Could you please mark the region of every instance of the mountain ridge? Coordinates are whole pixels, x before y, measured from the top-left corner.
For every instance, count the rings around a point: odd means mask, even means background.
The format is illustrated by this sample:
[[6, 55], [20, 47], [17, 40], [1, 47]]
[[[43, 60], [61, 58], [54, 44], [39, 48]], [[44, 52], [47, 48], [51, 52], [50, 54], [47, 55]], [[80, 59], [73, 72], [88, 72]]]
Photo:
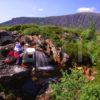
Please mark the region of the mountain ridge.
[[73, 27], [71, 28], [76, 27], [81, 27], [86, 28], [90, 26], [91, 22], [95, 22], [96, 24], [96, 29], [99, 30], [100, 30], [100, 13], [89, 13], [85, 12], [83, 13], [79, 13], [67, 15], [56, 16], [42, 17], [20, 17], [14, 18], [8, 21], [1, 23], [0, 24], [3, 25], [12, 25], [27, 24], [39, 24], [46, 25], [50, 24], [51, 25], [61, 26], [68, 27]]

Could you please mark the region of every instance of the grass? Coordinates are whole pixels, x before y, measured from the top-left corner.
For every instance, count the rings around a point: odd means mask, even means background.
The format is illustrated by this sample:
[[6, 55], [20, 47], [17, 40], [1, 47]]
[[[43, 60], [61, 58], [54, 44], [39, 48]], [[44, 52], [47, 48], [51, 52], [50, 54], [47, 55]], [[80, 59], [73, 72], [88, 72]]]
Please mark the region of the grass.
[[95, 79], [93, 83], [96, 84], [100, 84], [100, 66], [97, 66], [96, 70], [97, 70], [96, 78]]

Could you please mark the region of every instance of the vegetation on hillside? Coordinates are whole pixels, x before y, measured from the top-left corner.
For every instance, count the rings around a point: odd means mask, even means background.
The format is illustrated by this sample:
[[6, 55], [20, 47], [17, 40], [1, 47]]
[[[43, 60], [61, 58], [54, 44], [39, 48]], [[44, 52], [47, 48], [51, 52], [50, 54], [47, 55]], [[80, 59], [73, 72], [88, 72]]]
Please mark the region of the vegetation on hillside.
[[83, 76], [82, 72], [78, 70], [73, 70], [71, 75], [67, 74], [67, 72], [62, 72], [62, 76], [63, 75], [59, 83], [57, 84], [52, 84], [50, 85], [53, 91], [52, 90], [51, 96], [51, 100], [66, 100], [64, 99], [69, 100], [99, 100], [100, 98], [100, 84], [95, 84], [97, 85], [90, 83], [92, 82], [87, 82]]
[[[99, 61], [97, 60], [99, 56], [98, 55], [100, 54], [99, 50], [100, 52], [99, 39], [100, 38], [97, 34], [96, 36], [95, 28], [95, 24], [93, 22], [89, 28], [84, 30], [82, 28], [78, 29], [75, 29], [62, 27], [47, 25], [42, 25], [28, 24], [12, 26], [0, 26], [0, 29], [4, 29], [10, 31], [18, 31], [20, 34], [25, 35], [39, 35], [39, 34], [43, 36], [44, 39], [49, 38], [53, 40], [56, 46], [61, 47], [62, 47], [62, 49], [66, 51], [69, 55], [72, 55], [75, 59], [79, 57], [77, 56], [83, 55], [83, 56], [88, 54], [92, 59], [93, 63], [95, 64], [97, 64], [95, 63]], [[81, 52], [82, 54], [79, 53]]]
[[[52, 100], [89, 100], [99, 100], [100, 98], [100, 84], [99, 86], [100, 81], [99, 76], [100, 78], [100, 64], [99, 60], [100, 50], [100, 43], [99, 45], [100, 36], [98, 35], [96, 35], [95, 28], [95, 24], [92, 24], [89, 28], [84, 30], [82, 29], [73, 29], [62, 27], [47, 25], [49, 26], [42, 26], [30, 24], [31, 25], [26, 24], [26, 25], [7, 26], [0, 26], [0, 29], [5, 29], [9, 31], [17, 31], [21, 33], [19, 34], [26, 35], [42, 35], [44, 39], [48, 38], [52, 39], [56, 46], [60, 47], [72, 57], [73, 57], [73, 66], [80, 58], [78, 57], [87, 57], [89, 56], [92, 60], [93, 66], [96, 66], [97, 72], [97, 76], [95, 81], [91, 82], [87, 82], [84, 78], [82, 74], [82, 72], [74, 70], [73, 70], [71, 75], [69, 75], [65, 72], [63, 72], [63, 76], [58, 84], [51, 84], [51, 85], [53, 92], [51, 96]], [[1, 87], [0, 89], [1, 91]]]

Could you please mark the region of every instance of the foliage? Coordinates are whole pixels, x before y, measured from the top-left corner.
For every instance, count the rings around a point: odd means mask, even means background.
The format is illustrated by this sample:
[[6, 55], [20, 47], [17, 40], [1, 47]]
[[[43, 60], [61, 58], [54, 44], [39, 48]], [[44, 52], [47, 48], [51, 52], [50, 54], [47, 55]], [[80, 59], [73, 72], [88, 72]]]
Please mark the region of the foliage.
[[96, 38], [95, 32], [94, 34], [92, 30], [93, 29], [88, 29], [84, 31], [81, 33], [82, 38], [88, 40], [95, 40]]
[[96, 42], [92, 41], [87, 43], [87, 47], [88, 51], [91, 56], [92, 60], [93, 63], [96, 64], [98, 63], [100, 52], [100, 44]]
[[12, 26], [7, 30], [12, 31], [20, 31], [21, 25], [15, 25], [13, 26]]
[[39, 27], [38, 26], [34, 24], [35, 25], [31, 24], [25, 24], [21, 25], [21, 26], [20, 30], [21, 32], [27, 28], [35, 27]]
[[[76, 58], [77, 60], [79, 55], [80, 57], [80, 53], [82, 53], [81, 55], [85, 55], [87, 54], [91, 56], [93, 63], [96, 64], [98, 56], [100, 53], [100, 49], [98, 44], [96, 40], [95, 27], [95, 23], [92, 22], [89, 28], [85, 30], [81, 28], [71, 28], [61, 27], [50, 25], [41, 25], [31, 24], [27, 24], [11, 26], [0, 26], [0, 29], [6, 29], [10, 31], [15, 31], [15, 30], [25, 35], [29, 35], [40, 34], [44, 37], [44, 39], [48, 38], [52, 39], [56, 46], [60, 46], [61, 47], [70, 55], [74, 57], [74, 61]], [[77, 34], [79, 38], [82, 38], [79, 40], [74, 40], [73, 38], [73, 34]], [[66, 32], [66, 35], [63, 34]]]
[[26, 35], [35, 35], [39, 33], [39, 29], [36, 27], [30, 27], [32, 28], [27, 28], [23, 30], [23, 34]]
[[80, 100], [100, 100], [100, 84], [95, 85], [97, 84], [87, 84], [87, 85], [83, 87], [81, 91]]
[[69, 55], [75, 57], [76, 59], [78, 55], [77, 51], [78, 53], [78, 46], [76, 42], [75, 44], [72, 40], [71, 42], [68, 42], [63, 45], [63, 48]]
[[53, 41], [57, 47], [61, 47], [63, 45], [62, 42], [59, 37], [55, 34], [54, 35], [50, 35], [52, 36], [50, 37]]
[[66, 72], [61, 73], [63, 74], [63, 78], [62, 76], [60, 83], [56, 84], [51, 84], [51, 87], [53, 91], [52, 96], [51, 94], [52, 100], [76, 100], [77, 99], [78, 100], [81, 88], [82, 88], [83, 85], [84, 87], [85, 82], [84, 77], [83, 77], [81, 72], [75, 71], [73, 70], [72, 74], [70, 75], [66, 74], [68, 73]]
[[81, 33], [82, 39], [87, 40], [96, 40], [96, 33], [95, 35], [96, 31], [95, 23], [91, 23], [90, 27], [86, 30]]
[[81, 31], [82, 33], [84, 29], [82, 28], [64, 28], [64, 32], [71, 33], [76, 33], [80, 35]]
[[[55, 45], [59, 47], [59, 46], [71, 56], [73, 56], [75, 62], [76, 60], [77, 62], [78, 57], [82, 55], [83, 56], [90, 55], [93, 63], [97, 65], [99, 65], [100, 65], [99, 59], [100, 53], [100, 45], [99, 43], [100, 37], [96, 40], [95, 28], [95, 24], [93, 24], [87, 29], [86, 30], [80, 29], [64, 28], [56, 26], [46, 25], [43, 26], [31, 24], [25, 24], [25, 25], [7, 26], [0, 26], [0, 29], [5, 29], [11, 31], [15, 31], [15, 30], [22, 33], [22, 34], [27, 35], [41, 34], [44, 38], [48, 38], [52, 39], [55, 44]], [[53, 91], [52, 95], [51, 96], [52, 100], [99, 100], [100, 98], [100, 85], [98, 84], [94, 84], [95, 82], [91, 84], [92, 83], [86, 83], [86, 82], [82, 74], [82, 72], [75, 70], [73, 70], [71, 75], [68, 75], [67, 72], [62, 72], [62, 76], [63, 75], [60, 82], [57, 84], [52, 84], [50, 85]], [[81, 39], [79, 39], [75, 41], [72, 38], [73, 33], [77, 33], [80, 38]], [[96, 81], [97, 79], [98, 83], [100, 83], [99, 76], [100, 78], [99, 72], [100, 74], [100, 67], [98, 66], [98, 73]], [[68, 33], [67, 34], [62, 40], [62, 37], [64, 32]], [[1, 92], [3, 88], [0, 84], [0, 90]]]
[[63, 29], [63, 28], [57, 26], [45, 25], [44, 26], [40, 26], [41, 30], [40, 29], [41, 33], [43, 33], [56, 34], [62, 34], [64, 30]]
[[100, 38], [96, 37], [96, 35], [95, 31], [96, 33], [95, 28], [95, 23], [92, 23], [89, 29], [86, 30], [82, 32], [81, 37], [82, 35], [82, 40], [83, 44], [82, 42], [83, 48], [87, 50], [87, 55], [88, 53], [91, 57], [93, 63], [95, 66], [98, 62], [98, 60], [100, 52], [100, 47], [99, 40]]
[[100, 98], [100, 86], [98, 83], [97, 85], [90, 82], [86, 82], [86, 80], [85, 80], [83, 75], [81, 71], [75, 70], [73, 70], [71, 75], [68, 75], [67, 72], [64, 72], [62, 73], [63, 75], [59, 83], [55, 84], [51, 84], [50, 86], [51, 86], [53, 93], [52, 91], [51, 98], [53, 100], [99, 100]]
[[12, 26], [6, 26], [0, 25], [0, 30], [7, 30]]

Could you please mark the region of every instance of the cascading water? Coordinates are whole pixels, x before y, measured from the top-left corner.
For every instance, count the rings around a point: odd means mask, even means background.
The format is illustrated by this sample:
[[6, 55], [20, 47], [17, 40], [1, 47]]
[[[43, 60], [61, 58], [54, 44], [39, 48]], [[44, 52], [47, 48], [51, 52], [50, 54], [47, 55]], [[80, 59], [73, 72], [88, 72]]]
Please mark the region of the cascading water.
[[53, 63], [49, 56], [43, 52], [39, 51], [36, 51], [33, 55], [33, 59], [35, 63], [35, 67], [38, 69], [42, 69], [47, 70], [55, 68], [54, 67]]

